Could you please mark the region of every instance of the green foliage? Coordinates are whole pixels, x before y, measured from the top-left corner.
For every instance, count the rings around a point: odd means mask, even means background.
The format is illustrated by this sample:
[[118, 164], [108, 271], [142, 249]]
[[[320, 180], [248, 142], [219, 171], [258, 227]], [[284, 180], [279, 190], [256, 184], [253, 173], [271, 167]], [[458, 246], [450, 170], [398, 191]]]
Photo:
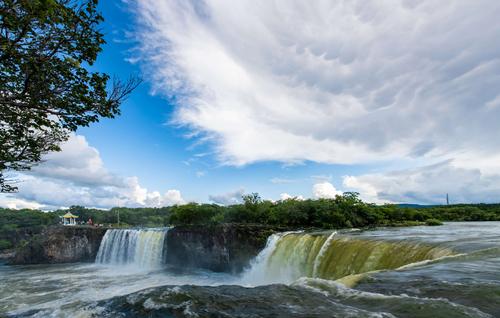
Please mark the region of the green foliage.
[[170, 211], [170, 207], [158, 208], [125, 208], [119, 207], [108, 210], [89, 209], [79, 206], [73, 206], [66, 210], [59, 210], [51, 212], [46, 212], [26, 209], [20, 210], [16, 210], [0, 208], [0, 240], [6, 240], [12, 244], [18, 246], [21, 244], [18, 239], [22, 239], [26, 234], [26, 230], [31, 233], [36, 232], [44, 227], [59, 224], [61, 215], [63, 215], [69, 211], [79, 217], [77, 222], [86, 222], [91, 218], [94, 224], [102, 224], [106, 226], [110, 225], [117, 228], [118, 214], [120, 215], [120, 227], [163, 227], [169, 225]]
[[94, 63], [105, 41], [98, 25], [104, 20], [97, 10], [97, 0], [1, 0], [0, 5], [1, 18], [0, 23], [0, 192], [13, 192], [17, 188], [5, 179], [4, 172], [10, 170], [26, 170], [41, 160], [41, 154], [59, 150], [59, 143], [67, 139], [69, 132], [98, 121], [100, 117], [112, 118], [119, 114], [119, 105], [139, 83], [139, 79], [133, 78], [124, 83], [114, 79], [112, 87], [108, 90], [110, 75], [102, 73], [89, 71], [88, 67]]
[[426, 225], [431, 226], [436, 226], [443, 225], [443, 224], [440, 220], [434, 219], [427, 219], [425, 222]]
[[[90, 218], [94, 224], [111, 224], [116, 227], [118, 224], [118, 216], [120, 221], [120, 227], [129, 226], [160, 227], [166, 226], [169, 224], [170, 212], [170, 207], [156, 208], [135, 208], [115, 207], [109, 210], [91, 209], [79, 206], [70, 206], [69, 211], [75, 215], [79, 216], [78, 222], [87, 222]], [[69, 210], [58, 210], [53, 212], [58, 215], [63, 215]]]
[[13, 231], [19, 228], [23, 228], [43, 225], [49, 225], [57, 223], [59, 219], [57, 215], [53, 213], [45, 213], [40, 211], [27, 209], [15, 210], [0, 208], [0, 231], [5, 232], [9, 231]]
[[220, 221], [220, 220], [216, 218], [220, 210], [220, 206], [213, 204], [204, 204], [190, 203], [185, 205], [175, 206], [172, 209], [172, 214], [170, 218], [170, 222], [172, 225], [187, 224], [207, 224]]
[[[178, 206], [158, 208], [132, 208], [116, 207], [109, 210], [90, 209], [80, 206], [72, 206], [68, 209], [46, 212], [26, 209], [22, 210], [0, 209], [0, 240], [7, 240], [13, 245], [19, 246], [21, 237], [14, 239], [19, 231], [39, 229], [45, 226], [58, 224], [61, 216], [69, 211], [79, 217], [79, 221], [87, 222], [91, 218], [94, 224], [110, 225], [114, 227], [158, 227], [189, 224], [208, 225], [224, 223], [253, 223], [293, 229], [302, 228], [341, 228], [383, 226], [397, 226], [438, 225], [445, 221], [500, 221], [500, 204], [488, 204], [436, 206], [422, 208], [404, 207], [396, 205], [380, 205], [368, 204], [360, 200], [357, 193], [345, 193], [332, 199], [306, 200], [290, 199], [274, 202], [263, 200], [255, 193], [243, 198], [243, 204], [227, 206], [191, 203]], [[118, 215], [121, 220], [118, 226]]]
[[173, 225], [186, 224], [235, 223], [257, 223], [292, 228], [340, 228], [382, 226], [394, 226], [439, 225], [443, 221], [485, 221], [500, 220], [500, 205], [473, 205], [439, 206], [423, 208], [411, 208], [388, 204], [379, 206], [362, 202], [357, 193], [348, 192], [333, 199], [305, 200], [290, 199], [274, 202], [263, 200], [255, 193], [243, 197], [243, 204], [228, 206], [223, 206], [204, 204], [190, 204], [172, 208], [172, 215], [170, 221]]
[[4, 239], [0, 239], [0, 250], [8, 249], [13, 247], [13, 244], [9, 241]]

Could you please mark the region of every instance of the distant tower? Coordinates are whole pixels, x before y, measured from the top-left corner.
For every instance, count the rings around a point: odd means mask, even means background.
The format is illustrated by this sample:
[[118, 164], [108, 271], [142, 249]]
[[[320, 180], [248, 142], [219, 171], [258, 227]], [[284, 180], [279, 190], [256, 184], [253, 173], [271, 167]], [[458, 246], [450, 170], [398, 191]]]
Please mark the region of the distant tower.
[[446, 197], [446, 204], [449, 205], [449, 196], [447, 192]]

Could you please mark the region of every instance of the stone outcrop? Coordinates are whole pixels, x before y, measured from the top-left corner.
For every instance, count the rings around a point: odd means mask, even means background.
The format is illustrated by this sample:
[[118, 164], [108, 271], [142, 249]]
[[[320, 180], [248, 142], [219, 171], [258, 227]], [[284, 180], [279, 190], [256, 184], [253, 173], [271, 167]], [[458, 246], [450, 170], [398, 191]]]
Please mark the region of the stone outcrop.
[[[219, 272], [241, 272], [250, 262], [265, 246], [267, 239], [276, 229], [268, 226], [245, 224], [222, 224], [220, 225], [194, 225], [178, 226], [169, 230], [165, 237], [164, 252], [164, 261], [166, 265], [179, 268], [201, 268]], [[72, 227], [55, 226], [44, 229], [16, 247], [15, 255], [10, 259], [9, 264], [47, 264], [81, 262], [94, 262], [102, 239], [107, 229], [78, 226]]]
[[166, 244], [165, 263], [169, 265], [182, 268], [189, 267], [203, 268], [219, 272], [240, 272], [265, 246], [268, 236], [275, 232], [274, 228], [258, 225], [221, 224], [212, 226], [197, 225], [185, 226], [178, 226], [168, 231], [167, 235]]
[[13, 257], [9, 262], [12, 264], [43, 264], [60, 263], [83, 262], [94, 262], [100, 243], [107, 229], [106, 228], [82, 227], [77, 226], [73, 227], [53, 226], [45, 229], [40, 233], [32, 236], [30, 240], [18, 246]]

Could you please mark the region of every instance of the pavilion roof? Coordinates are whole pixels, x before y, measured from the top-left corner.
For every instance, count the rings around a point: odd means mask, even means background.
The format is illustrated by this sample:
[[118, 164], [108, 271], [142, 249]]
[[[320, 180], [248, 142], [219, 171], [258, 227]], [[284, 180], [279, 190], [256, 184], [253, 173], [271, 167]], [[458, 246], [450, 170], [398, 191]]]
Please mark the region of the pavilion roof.
[[61, 217], [66, 218], [78, 218], [78, 216], [74, 215], [70, 212], [67, 212], [66, 214]]

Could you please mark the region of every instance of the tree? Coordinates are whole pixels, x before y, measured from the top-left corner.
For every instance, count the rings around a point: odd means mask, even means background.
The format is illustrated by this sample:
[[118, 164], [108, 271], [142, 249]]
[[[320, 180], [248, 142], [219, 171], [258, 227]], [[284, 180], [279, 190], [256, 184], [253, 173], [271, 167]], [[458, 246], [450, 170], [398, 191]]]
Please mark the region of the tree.
[[0, 192], [10, 192], [18, 189], [5, 177], [5, 172], [27, 170], [41, 160], [41, 156], [47, 152], [60, 150], [59, 144], [67, 139], [70, 133], [81, 126], [87, 126], [103, 117], [113, 118], [120, 113], [119, 106], [124, 100], [142, 81], [135, 76], [124, 82], [116, 79], [109, 83], [109, 74], [88, 71], [88, 67], [94, 63], [105, 42], [103, 35], [98, 28], [103, 18], [97, 10], [97, 0], [0, 0], [0, 183]]
[[258, 193], [250, 193], [252, 194], [243, 195], [242, 198], [243, 201], [246, 207], [251, 207], [255, 206], [261, 202], [261, 199]]

